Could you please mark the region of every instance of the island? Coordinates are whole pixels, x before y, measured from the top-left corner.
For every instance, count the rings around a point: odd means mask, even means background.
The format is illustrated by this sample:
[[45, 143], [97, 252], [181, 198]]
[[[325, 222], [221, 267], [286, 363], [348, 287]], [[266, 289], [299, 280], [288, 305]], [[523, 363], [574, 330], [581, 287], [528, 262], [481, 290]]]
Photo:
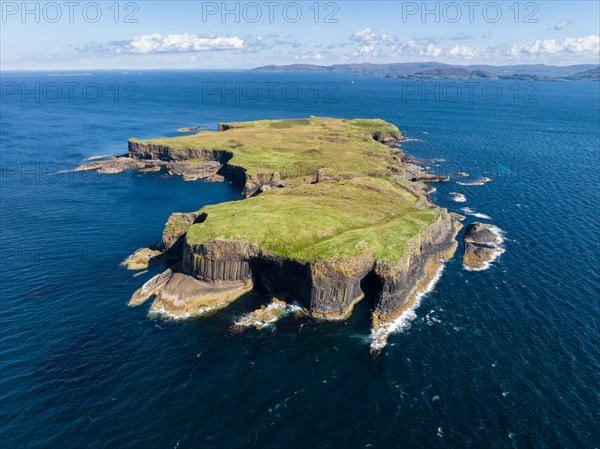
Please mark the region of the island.
[[197, 211], [172, 213], [164, 228], [161, 246], [142, 249], [128, 259], [132, 268], [138, 269], [159, 262], [168, 262], [169, 268], [149, 280], [133, 294], [129, 305], [138, 305], [154, 297], [150, 311], [174, 318], [183, 318], [203, 315], [226, 306], [258, 285], [275, 300], [271, 309], [281, 310], [282, 303], [297, 303], [309, 314], [317, 319], [337, 320], [349, 317], [355, 304], [367, 295], [371, 303], [373, 330], [394, 320], [410, 307], [438, 275], [444, 261], [452, 257], [457, 247], [456, 237], [463, 217], [433, 205], [428, 196], [433, 189], [424, 182], [447, 181], [447, 177], [435, 176], [422, 165], [406, 156], [398, 144], [404, 139], [397, 127], [380, 119], [340, 119], [312, 117], [300, 119], [266, 120], [218, 124], [218, 131], [202, 131], [192, 135], [148, 140], [130, 139], [128, 155], [107, 161], [94, 162], [82, 168], [110, 172], [133, 168], [141, 170], [158, 167], [191, 179], [226, 180], [239, 188], [245, 199], [207, 206]]

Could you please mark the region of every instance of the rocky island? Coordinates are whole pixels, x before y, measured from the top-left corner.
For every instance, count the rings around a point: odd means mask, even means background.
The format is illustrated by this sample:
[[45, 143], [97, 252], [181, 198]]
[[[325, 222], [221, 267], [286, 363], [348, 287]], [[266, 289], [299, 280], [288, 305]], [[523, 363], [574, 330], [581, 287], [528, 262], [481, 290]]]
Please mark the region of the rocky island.
[[503, 243], [502, 231], [494, 225], [476, 222], [468, 225], [465, 230], [463, 238], [464, 245], [463, 264], [466, 269], [472, 271], [480, 271], [488, 268], [491, 263], [504, 252]]
[[130, 262], [135, 269], [157, 262], [169, 261], [172, 265], [162, 273], [152, 278], [133, 294], [130, 304], [137, 305], [153, 297], [151, 311], [174, 317], [197, 316], [224, 307], [259, 284], [279, 301], [299, 303], [312, 317], [331, 320], [348, 317], [356, 303], [369, 293], [374, 330], [400, 316], [428, 286], [440, 270], [442, 261], [451, 257], [457, 246], [455, 238], [461, 226], [458, 216], [432, 204], [428, 197], [431, 188], [423, 181], [442, 181], [405, 155], [396, 145], [404, 139], [397, 127], [382, 120], [308, 118], [219, 124], [217, 132], [203, 131], [193, 135], [142, 141], [130, 139], [128, 156], [94, 163], [82, 168], [110, 172], [118, 171], [123, 167], [144, 170], [155, 167], [177, 174], [173, 167], [183, 167], [178, 174], [191, 178], [202, 177], [213, 181], [226, 180], [239, 187], [246, 199], [209, 206], [194, 212], [172, 214], [165, 226], [161, 247], [139, 250]]

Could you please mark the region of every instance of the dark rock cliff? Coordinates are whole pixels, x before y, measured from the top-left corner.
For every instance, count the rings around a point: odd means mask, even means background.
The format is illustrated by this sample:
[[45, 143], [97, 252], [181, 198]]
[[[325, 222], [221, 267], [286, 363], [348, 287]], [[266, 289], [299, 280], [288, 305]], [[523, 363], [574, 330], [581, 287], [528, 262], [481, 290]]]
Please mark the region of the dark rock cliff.
[[[347, 317], [351, 312], [354, 304], [364, 296], [365, 281], [369, 280], [375, 291], [375, 301], [373, 307], [373, 322], [375, 329], [381, 322], [391, 320], [401, 313], [427, 285], [435, 274], [441, 260], [451, 257], [456, 247], [455, 236], [462, 225], [450, 214], [443, 210], [439, 219], [408, 241], [406, 253], [400, 261], [376, 260], [369, 256], [345, 260], [321, 260], [311, 263], [274, 255], [263, 251], [256, 245], [242, 241], [216, 240], [199, 244], [190, 244], [185, 240], [182, 245], [181, 262], [172, 270], [177, 274], [179, 283], [185, 282], [188, 287], [187, 296], [193, 297], [195, 288], [197, 297], [201, 297], [209, 286], [219, 285], [219, 296], [215, 297], [231, 302], [232, 296], [228, 288], [237, 292], [245, 292], [250, 285], [260, 285], [276, 298], [298, 300], [314, 317], [326, 319], [339, 319]], [[177, 314], [177, 310], [191, 311], [189, 307], [182, 308], [185, 301], [176, 296], [174, 288], [168, 295], [160, 294], [160, 286], [156, 287], [155, 280], [140, 291], [148, 291], [151, 286], [154, 294], [159, 294], [161, 308]], [[191, 281], [184, 281], [187, 276]]]
[[138, 142], [131, 140], [128, 143], [128, 153], [130, 158], [141, 160], [183, 161], [189, 159], [200, 159], [208, 161], [215, 161], [224, 164], [232, 158], [233, 154], [225, 150], [217, 150], [197, 148], [178, 148], [155, 144], [150, 144]]

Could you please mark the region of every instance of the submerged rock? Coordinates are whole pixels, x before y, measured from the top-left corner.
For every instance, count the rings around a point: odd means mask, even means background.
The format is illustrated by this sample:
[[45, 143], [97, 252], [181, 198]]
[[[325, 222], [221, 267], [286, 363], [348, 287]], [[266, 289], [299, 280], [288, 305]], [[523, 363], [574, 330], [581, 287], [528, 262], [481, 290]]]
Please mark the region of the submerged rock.
[[287, 303], [276, 298], [273, 298], [270, 304], [262, 307], [241, 318], [234, 323], [236, 326], [245, 327], [254, 327], [259, 330], [272, 325], [285, 315], [288, 310]]
[[467, 200], [464, 194], [454, 192], [450, 192], [451, 195], [453, 195], [453, 201], [458, 202], [466, 202]]

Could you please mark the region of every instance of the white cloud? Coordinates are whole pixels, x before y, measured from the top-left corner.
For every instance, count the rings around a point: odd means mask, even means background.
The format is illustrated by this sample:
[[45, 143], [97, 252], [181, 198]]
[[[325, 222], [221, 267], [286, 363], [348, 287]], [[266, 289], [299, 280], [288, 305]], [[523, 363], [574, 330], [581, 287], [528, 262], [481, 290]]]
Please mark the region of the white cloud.
[[422, 55], [438, 58], [442, 53], [442, 48], [438, 47], [433, 44], [428, 44], [426, 47], [419, 52]]
[[590, 36], [577, 38], [567, 38], [562, 41], [556, 41], [555, 39], [539, 40], [528, 44], [512, 46], [508, 49], [507, 53], [511, 56], [517, 56], [524, 55], [528, 56], [549, 55], [565, 55], [569, 54], [576, 55], [587, 55], [596, 56], [600, 55], [600, 35], [588, 35]]
[[[549, 62], [556, 61], [582, 61], [600, 55], [600, 35], [591, 35], [583, 37], [570, 37], [563, 40], [550, 39], [538, 40], [529, 43], [513, 45], [508, 44], [496, 46], [479, 47], [475, 45], [443, 45], [442, 40], [466, 40], [472, 36], [460, 33], [449, 37], [414, 37], [407, 41], [402, 41], [396, 36], [388, 34], [378, 34], [372, 27], [367, 27], [352, 34], [349, 41], [354, 48], [343, 56], [351, 58], [360, 58], [364, 60], [378, 60], [382, 62], [389, 62], [401, 59], [407, 61], [428, 59], [443, 60], [447, 58], [454, 60], [470, 60], [493, 61], [502, 63], [508, 59], [526, 62], [539, 61]], [[486, 39], [491, 37], [491, 33], [484, 33], [479, 39]]]
[[460, 46], [456, 45], [447, 52], [449, 56], [456, 57], [461, 57], [467, 59], [471, 59], [479, 55], [478, 49], [472, 47], [466, 46]]
[[371, 27], [367, 27], [352, 34], [350, 38], [351, 41], [356, 43], [360, 46], [349, 55], [353, 56], [374, 57], [382, 56], [392, 58], [398, 56], [400, 51], [398, 38], [390, 34], [377, 34]]
[[134, 38], [128, 45], [128, 50], [132, 53], [151, 53], [174, 52], [196, 52], [212, 50], [239, 49], [244, 47], [244, 40], [237, 37], [225, 37], [221, 36], [207, 37], [201, 37], [184, 33], [186, 34], [171, 34], [164, 36], [157, 34], [145, 35]]
[[127, 41], [115, 41], [98, 44], [93, 42], [88, 44], [75, 46], [78, 50], [83, 51], [100, 52], [118, 54], [132, 54], [173, 53], [196, 52], [215, 50], [232, 50], [244, 48], [245, 44], [244, 40], [238, 37], [230, 37], [215, 35], [203, 37], [186, 33], [182, 34], [170, 34], [164, 36], [160, 34], [151, 34], [139, 36]]

